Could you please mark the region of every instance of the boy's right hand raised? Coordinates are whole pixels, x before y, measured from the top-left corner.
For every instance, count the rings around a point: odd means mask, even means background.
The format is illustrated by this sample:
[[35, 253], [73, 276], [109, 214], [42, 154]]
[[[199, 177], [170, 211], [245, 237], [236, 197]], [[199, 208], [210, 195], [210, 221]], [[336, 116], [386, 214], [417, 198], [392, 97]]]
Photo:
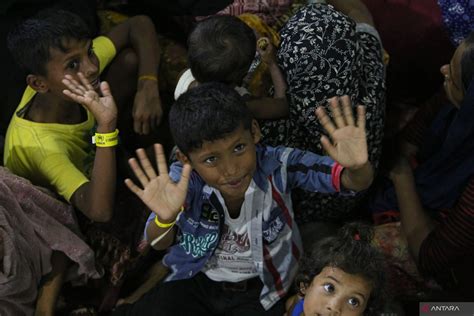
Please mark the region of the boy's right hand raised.
[[138, 179], [143, 189], [134, 184], [131, 179], [126, 179], [125, 182], [129, 189], [137, 195], [156, 215], [161, 223], [169, 223], [175, 220], [183, 205], [186, 197], [191, 170], [191, 167], [188, 163], [183, 166], [181, 177], [178, 183], [173, 182], [169, 176], [166, 160], [162, 146], [159, 143], [154, 145], [158, 171], [158, 175], [155, 171], [143, 149], [137, 149], [138, 162], [135, 158], [130, 159], [129, 163], [135, 175]]
[[78, 72], [78, 76], [81, 83], [77, 82], [71, 75], [66, 75], [62, 81], [68, 89], [63, 90], [63, 93], [74, 101], [83, 105], [90, 111], [96, 120], [98, 125], [98, 131], [100, 127], [111, 127], [114, 131], [115, 129], [117, 118], [117, 108], [109, 86], [107, 82], [100, 82], [100, 88], [102, 97], [96, 92], [91, 84], [87, 80], [82, 73]]

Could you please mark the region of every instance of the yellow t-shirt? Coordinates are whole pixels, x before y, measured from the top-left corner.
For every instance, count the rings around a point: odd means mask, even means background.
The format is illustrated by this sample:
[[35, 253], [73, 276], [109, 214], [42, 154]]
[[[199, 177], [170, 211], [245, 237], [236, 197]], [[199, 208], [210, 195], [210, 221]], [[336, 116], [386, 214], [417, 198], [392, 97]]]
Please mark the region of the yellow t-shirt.
[[[29, 85], [25, 91], [18, 107], [10, 122], [5, 139], [4, 160], [4, 165], [14, 173], [30, 180], [32, 183], [52, 189], [69, 201], [74, 192], [82, 185], [88, 181], [94, 158], [94, 149], [91, 144], [92, 131], [95, 125], [95, 120], [92, 114], [87, 110], [87, 120], [78, 124], [38, 123], [22, 118], [21, 110], [32, 100], [36, 93]], [[115, 56], [116, 50], [111, 40], [103, 36], [93, 39], [93, 47], [99, 61], [100, 73], [108, 65]]]

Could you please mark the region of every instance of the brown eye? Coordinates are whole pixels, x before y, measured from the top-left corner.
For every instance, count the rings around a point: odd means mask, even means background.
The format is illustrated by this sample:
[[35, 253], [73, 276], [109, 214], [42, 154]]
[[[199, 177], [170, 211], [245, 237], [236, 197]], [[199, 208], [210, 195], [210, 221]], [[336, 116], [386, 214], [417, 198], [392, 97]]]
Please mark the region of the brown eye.
[[334, 285], [330, 283], [327, 283], [323, 285], [324, 290], [328, 293], [332, 293], [336, 290], [335, 289]]
[[75, 60], [72, 61], [71, 61], [67, 64], [67, 68], [72, 70], [77, 69], [77, 68], [79, 64], [79, 62]]
[[348, 300], [349, 305], [353, 306], [351, 307], [356, 307], [360, 306], [360, 302], [359, 299], [353, 297]]

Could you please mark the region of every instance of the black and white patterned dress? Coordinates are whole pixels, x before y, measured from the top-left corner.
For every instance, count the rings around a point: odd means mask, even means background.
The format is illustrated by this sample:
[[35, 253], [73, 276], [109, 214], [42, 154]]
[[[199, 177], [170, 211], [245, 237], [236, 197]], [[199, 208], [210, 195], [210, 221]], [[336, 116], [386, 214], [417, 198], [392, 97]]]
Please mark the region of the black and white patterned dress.
[[[286, 77], [288, 85], [287, 95], [290, 108], [289, 119], [261, 122], [265, 143], [272, 145], [283, 145], [312, 151], [319, 154], [324, 154], [320, 141], [320, 137], [323, 130], [315, 115], [315, 109], [319, 106], [327, 107], [327, 99], [336, 95], [350, 95], [354, 105], [361, 104], [366, 105], [367, 131], [370, 162], [376, 167], [380, 157], [383, 133], [385, 104], [385, 72], [382, 57], [382, 48], [377, 31], [367, 24], [356, 24], [349, 18], [328, 5], [322, 4], [312, 4], [304, 7], [293, 16], [281, 30], [281, 45], [278, 51], [279, 64]], [[354, 208], [364, 195], [363, 193], [356, 196], [328, 195], [298, 191], [294, 191], [293, 197], [295, 205], [296, 217], [300, 223], [318, 220], [339, 221], [352, 218]]]

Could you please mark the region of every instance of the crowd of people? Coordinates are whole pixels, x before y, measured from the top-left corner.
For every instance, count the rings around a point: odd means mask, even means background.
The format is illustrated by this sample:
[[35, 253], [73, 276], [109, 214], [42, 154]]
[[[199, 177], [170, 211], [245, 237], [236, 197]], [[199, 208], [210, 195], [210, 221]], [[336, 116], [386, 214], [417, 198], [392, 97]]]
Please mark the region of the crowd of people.
[[[399, 38], [388, 32], [392, 22], [378, 1], [363, 0], [291, 1], [219, 1], [207, 6], [205, 0], [168, 6], [175, 16], [165, 28], [157, 12], [164, 6], [147, 2], [111, 9], [106, 2], [79, 9], [59, 3], [10, 24], [5, 41], [17, 76], [22, 78], [23, 93], [12, 111], [2, 108], [11, 119], [2, 137], [3, 165], [0, 170], [0, 315], [362, 315], [410, 315], [418, 311], [418, 301], [468, 301], [474, 299], [472, 268], [474, 264], [474, 179], [474, 126], [469, 120], [474, 113], [474, 5], [468, 1], [433, 1], [416, 10], [402, 1], [385, 0], [385, 6], [419, 13], [429, 9], [440, 24], [432, 42], [445, 44], [433, 59], [410, 35], [411, 30]], [[413, 71], [420, 84], [403, 91], [399, 84]], [[423, 51], [424, 60], [407, 68], [405, 56]], [[439, 60], [438, 80], [432, 77], [432, 63]], [[407, 43], [402, 55], [393, 41]], [[97, 18], [101, 29], [92, 26]]]

